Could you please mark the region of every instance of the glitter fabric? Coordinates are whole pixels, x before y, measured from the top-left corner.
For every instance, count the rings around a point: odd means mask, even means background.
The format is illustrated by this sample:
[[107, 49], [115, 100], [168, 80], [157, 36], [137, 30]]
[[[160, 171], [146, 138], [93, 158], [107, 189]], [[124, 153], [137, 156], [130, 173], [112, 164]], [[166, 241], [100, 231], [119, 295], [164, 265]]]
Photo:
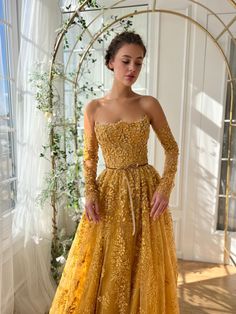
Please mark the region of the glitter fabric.
[[[151, 207], [150, 203], [154, 192], [158, 191], [168, 197], [173, 187], [179, 154], [178, 147], [170, 129], [167, 124], [155, 131], [165, 151], [165, 162], [162, 177], [148, 161], [147, 143], [150, 131], [149, 117], [145, 115], [134, 122], [119, 121], [114, 123], [96, 123], [93, 130], [85, 127], [84, 138], [84, 159], [85, 193], [88, 200], [98, 201], [101, 220], [97, 224], [88, 220], [84, 211], [80, 222], [59, 284], [49, 314], [95, 314], [175, 314], [179, 313], [177, 294], [177, 266], [172, 217], [168, 206], [160, 217], [154, 221], [150, 215]], [[97, 177], [98, 148], [100, 144], [106, 167]]]

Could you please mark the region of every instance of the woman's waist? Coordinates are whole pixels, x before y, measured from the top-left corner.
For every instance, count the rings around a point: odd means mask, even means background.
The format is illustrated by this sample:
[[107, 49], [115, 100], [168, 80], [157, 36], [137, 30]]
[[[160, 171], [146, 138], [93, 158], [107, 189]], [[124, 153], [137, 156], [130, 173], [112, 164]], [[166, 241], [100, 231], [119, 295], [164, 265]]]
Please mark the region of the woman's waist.
[[139, 162], [127, 164], [115, 165], [105, 164], [105, 168], [107, 169], [116, 170], [128, 169], [135, 168], [143, 167], [148, 165], [150, 164], [146, 161], [144, 162], [137, 163]]
[[121, 169], [122, 169], [136, 168], [148, 165], [148, 160], [147, 156], [129, 156], [127, 155], [126, 157], [121, 159], [119, 158], [112, 158], [106, 159], [105, 157], [105, 165], [106, 169], [116, 170]]

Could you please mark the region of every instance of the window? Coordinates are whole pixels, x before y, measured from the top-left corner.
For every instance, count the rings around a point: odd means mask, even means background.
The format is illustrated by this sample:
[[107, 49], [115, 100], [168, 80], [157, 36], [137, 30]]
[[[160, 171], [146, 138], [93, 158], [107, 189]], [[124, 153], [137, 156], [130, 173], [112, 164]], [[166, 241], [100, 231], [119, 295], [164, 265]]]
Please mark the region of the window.
[[10, 212], [14, 209], [16, 196], [16, 172], [15, 139], [14, 116], [14, 102], [15, 80], [15, 72], [14, 65], [16, 62], [17, 43], [15, 39], [16, 31], [16, 25], [12, 26], [12, 21], [16, 21], [16, 2], [12, 1], [0, 0], [0, 207], [1, 215], [5, 213]]
[[[227, 89], [226, 105], [225, 114], [224, 127], [223, 142], [221, 162], [221, 168], [220, 183], [219, 192], [218, 209], [218, 213], [217, 230], [224, 230], [225, 217], [226, 197], [226, 190], [227, 168], [227, 159], [229, 147], [229, 133], [230, 111], [230, 84], [228, 84]], [[229, 222], [228, 231], [236, 231], [236, 127], [231, 127], [231, 136], [230, 159], [230, 179], [229, 210]], [[230, 51], [230, 63], [232, 71], [233, 78], [236, 78], [236, 51], [235, 46], [231, 40]], [[233, 123], [236, 124], [236, 85], [234, 80], [234, 99], [233, 110], [232, 115]]]

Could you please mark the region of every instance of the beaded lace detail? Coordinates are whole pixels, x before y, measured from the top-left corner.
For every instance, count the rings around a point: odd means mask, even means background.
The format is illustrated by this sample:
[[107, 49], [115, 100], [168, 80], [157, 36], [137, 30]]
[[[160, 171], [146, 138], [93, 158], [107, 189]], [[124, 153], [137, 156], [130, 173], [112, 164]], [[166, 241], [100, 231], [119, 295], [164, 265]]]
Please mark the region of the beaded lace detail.
[[95, 134], [89, 133], [85, 128], [84, 133], [84, 141], [83, 162], [83, 170], [85, 181], [85, 195], [87, 200], [94, 201], [98, 199], [98, 189], [96, 181], [97, 172], [98, 154], [98, 143]]
[[[101, 314], [179, 314], [177, 291], [177, 279], [178, 271], [173, 230], [173, 221], [168, 207], [155, 222], [150, 216], [151, 200], [156, 190], [169, 194], [172, 187], [177, 164], [178, 149], [170, 129], [166, 126], [157, 130], [157, 135], [162, 144], [166, 154], [166, 160], [162, 178], [152, 165], [148, 164], [147, 142], [149, 137], [150, 125], [149, 118], [146, 116], [132, 123], [121, 121], [100, 125], [96, 124], [94, 130], [85, 128], [84, 147], [84, 167], [86, 183], [85, 191], [88, 199], [98, 199], [99, 207], [99, 213], [101, 220], [98, 224], [88, 221], [84, 211], [80, 222], [58, 287], [49, 314], [56, 314]], [[96, 170], [98, 158], [98, 146], [100, 144], [106, 167], [96, 179]], [[137, 167], [129, 165], [142, 165]]]
[[165, 153], [165, 157], [164, 170], [159, 184], [156, 190], [167, 197], [169, 197], [174, 186], [174, 180], [177, 169], [178, 158], [179, 152], [178, 146], [171, 131], [169, 126], [165, 125], [160, 128], [155, 132], [164, 149]]

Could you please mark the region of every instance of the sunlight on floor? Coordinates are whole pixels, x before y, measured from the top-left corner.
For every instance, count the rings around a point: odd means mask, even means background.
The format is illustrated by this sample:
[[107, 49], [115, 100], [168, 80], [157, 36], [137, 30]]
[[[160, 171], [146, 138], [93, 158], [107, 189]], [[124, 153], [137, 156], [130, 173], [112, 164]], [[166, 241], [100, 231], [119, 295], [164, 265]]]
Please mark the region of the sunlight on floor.
[[217, 314], [236, 313], [236, 267], [227, 265], [227, 266], [216, 264], [199, 262], [185, 261], [179, 260], [179, 271], [178, 286], [180, 305], [180, 313], [185, 314], [204, 313]]

